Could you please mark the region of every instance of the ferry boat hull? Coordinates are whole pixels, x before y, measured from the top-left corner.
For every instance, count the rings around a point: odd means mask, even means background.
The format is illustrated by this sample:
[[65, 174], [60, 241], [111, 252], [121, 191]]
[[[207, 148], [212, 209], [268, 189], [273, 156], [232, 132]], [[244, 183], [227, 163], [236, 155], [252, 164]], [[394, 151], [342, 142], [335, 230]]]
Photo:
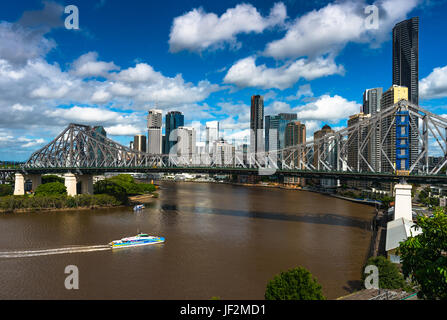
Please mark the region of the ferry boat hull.
[[165, 242], [165, 238], [164, 237], [154, 236], [149, 236], [145, 234], [141, 234], [134, 237], [126, 238], [124, 238], [120, 240], [116, 240], [111, 242], [110, 245], [112, 249], [125, 248], [143, 246], [157, 244]]

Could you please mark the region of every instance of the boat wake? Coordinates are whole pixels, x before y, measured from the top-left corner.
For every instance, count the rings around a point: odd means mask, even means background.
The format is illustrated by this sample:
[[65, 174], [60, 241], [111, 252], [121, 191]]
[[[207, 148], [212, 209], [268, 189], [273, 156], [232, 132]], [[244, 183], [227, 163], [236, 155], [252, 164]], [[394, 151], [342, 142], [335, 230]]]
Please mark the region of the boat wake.
[[110, 245], [96, 245], [94, 246], [76, 246], [59, 248], [51, 249], [35, 250], [17, 251], [10, 251], [0, 252], [0, 259], [5, 258], [17, 258], [39, 256], [54, 255], [59, 254], [80, 253], [89, 252], [110, 250], [111, 249]]

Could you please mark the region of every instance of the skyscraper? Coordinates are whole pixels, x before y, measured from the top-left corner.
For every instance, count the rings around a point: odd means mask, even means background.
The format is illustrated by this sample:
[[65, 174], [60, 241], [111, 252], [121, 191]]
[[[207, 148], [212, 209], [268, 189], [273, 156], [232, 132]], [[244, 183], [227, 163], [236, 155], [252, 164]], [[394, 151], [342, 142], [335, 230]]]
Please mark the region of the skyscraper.
[[373, 115], [380, 111], [380, 103], [383, 92], [383, 88], [379, 87], [381, 88], [374, 88], [365, 90], [363, 94], [363, 105], [362, 112], [365, 114], [369, 114]]
[[148, 137], [148, 153], [155, 154], [162, 154], [162, 111], [160, 110], [154, 109], [149, 111], [147, 119]]
[[193, 156], [196, 152], [196, 133], [194, 128], [181, 126], [177, 128], [177, 146], [176, 150], [178, 156], [182, 156], [184, 158], [180, 160], [190, 162], [191, 162]]
[[418, 106], [418, 44], [419, 22], [419, 17], [413, 17], [413, 18], [397, 23], [393, 29], [393, 85], [403, 86], [408, 88], [408, 100]]
[[137, 151], [144, 152], [146, 152], [146, 136], [144, 135], [135, 135], [134, 138], [133, 149]]
[[[287, 123], [285, 130], [284, 137], [284, 147], [288, 147], [300, 145], [306, 143], [306, 125], [298, 121], [292, 121]], [[287, 164], [293, 164], [294, 167], [300, 169], [305, 169], [304, 165], [305, 159], [305, 148], [295, 147], [297, 148], [292, 148], [284, 152], [287, 159]], [[284, 182], [288, 183], [304, 185], [304, 180], [306, 179], [292, 176], [284, 176]]]
[[[284, 148], [286, 144], [285, 141], [285, 136], [286, 128], [287, 124], [294, 120], [297, 120], [297, 113], [279, 113], [281, 114], [270, 116], [265, 116], [265, 150], [270, 151]], [[276, 137], [277, 142], [276, 146], [272, 145], [270, 139]], [[274, 131], [271, 130], [276, 130], [276, 134]]]
[[[177, 111], [171, 111], [166, 114], [165, 127], [165, 153], [168, 154], [171, 152], [171, 148], [176, 145], [177, 141], [177, 134], [176, 129], [182, 126], [184, 126], [184, 116], [181, 112]], [[172, 151], [175, 152], [175, 150]]]
[[[363, 106], [362, 108], [363, 114], [373, 116], [381, 110], [381, 101], [383, 93], [383, 88], [374, 88], [365, 90], [363, 94]], [[380, 152], [380, 126], [375, 125], [371, 132], [369, 140], [368, 151], [370, 156], [368, 160], [371, 166], [375, 171], [380, 172], [381, 153]]]
[[[316, 170], [324, 170], [324, 165], [320, 163], [320, 157], [324, 158], [322, 161], [329, 163], [332, 167], [337, 168], [337, 147], [334, 140], [324, 139], [327, 135], [331, 135], [335, 132], [330, 126], [326, 124], [319, 130], [314, 132], [314, 158], [313, 164]], [[336, 186], [336, 180], [332, 179], [320, 179], [320, 184], [324, 187], [331, 188]]]
[[250, 152], [255, 153], [264, 151], [263, 134], [262, 129], [263, 131], [264, 110], [263, 97], [259, 95], [255, 95], [251, 97], [250, 127]]
[[206, 152], [211, 153], [213, 153], [213, 149], [214, 143], [215, 141], [219, 140], [219, 122], [217, 121], [209, 121], [211, 122], [206, 122], [206, 139], [205, 148]]

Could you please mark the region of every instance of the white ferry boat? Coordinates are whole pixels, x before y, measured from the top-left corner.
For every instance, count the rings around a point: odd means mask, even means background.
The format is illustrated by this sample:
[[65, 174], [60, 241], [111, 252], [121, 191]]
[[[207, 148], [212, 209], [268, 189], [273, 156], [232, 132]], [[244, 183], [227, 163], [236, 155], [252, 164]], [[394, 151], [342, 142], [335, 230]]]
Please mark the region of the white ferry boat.
[[110, 243], [111, 248], [121, 248], [128, 247], [141, 246], [154, 244], [166, 242], [164, 237], [154, 236], [150, 236], [147, 234], [141, 233], [133, 237], [129, 237], [123, 238], [120, 240], [115, 240]]

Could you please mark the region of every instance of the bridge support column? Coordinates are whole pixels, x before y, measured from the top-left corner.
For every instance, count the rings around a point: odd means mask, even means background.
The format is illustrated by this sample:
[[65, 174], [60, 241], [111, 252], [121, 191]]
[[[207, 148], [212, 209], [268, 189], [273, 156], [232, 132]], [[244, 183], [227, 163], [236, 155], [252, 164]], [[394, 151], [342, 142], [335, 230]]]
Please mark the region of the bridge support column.
[[25, 179], [23, 175], [19, 173], [16, 173], [15, 176], [15, 180], [14, 195], [24, 195], [25, 193], [24, 182], [25, 184]]
[[65, 185], [67, 189], [67, 195], [69, 196], [73, 196], [77, 195], [77, 183], [76, 176], [73, 174], [69, 173], [64, 175], [65, 183]]
[[93, 176], [91, 175], [83, 175], [79, 176], [81, 183], [81, 193], [84, 194], [93, 194]]
[[32, 191], [35, 192], [38, 186], [42, 184], [42, 179], [40, 174], [32, 174], [34, 175], [29, 175], [29, 179], [31, 179], [32, 183]]
[[407, 220], [412, 221], [412, 203], [411, 194], [412, 186], [407, 184], [396, 184], [394, 188], [395, 194], [394, 220], [398, 219], [403, 218]]

